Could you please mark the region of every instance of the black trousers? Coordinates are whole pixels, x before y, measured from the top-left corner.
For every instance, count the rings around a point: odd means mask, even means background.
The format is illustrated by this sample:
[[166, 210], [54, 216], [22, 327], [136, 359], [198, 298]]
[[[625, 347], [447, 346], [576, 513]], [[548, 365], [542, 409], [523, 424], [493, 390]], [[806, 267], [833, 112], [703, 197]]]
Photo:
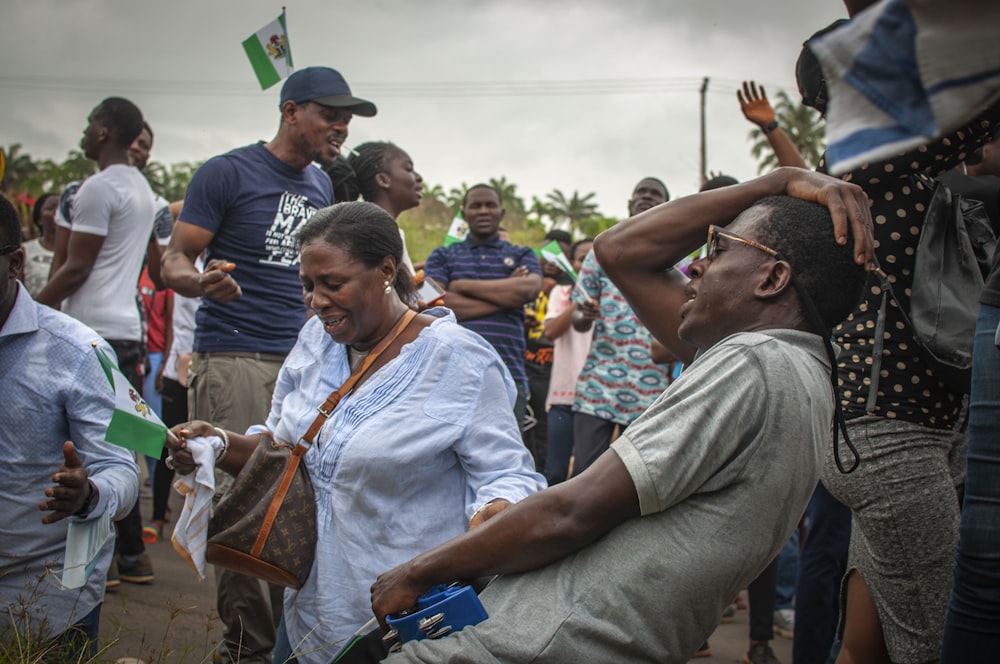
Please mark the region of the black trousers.
[[[132, 386], [141, 394], [146, 356], [145, 348], [141, 342], [135, 341], [107, 340], [117, 355], [119, 367]], [[136, 556], [145, 552], [145, 547], [142, 541], [142, 519], [139, 507], [139, 502], [138, 498], [127, 516], [115, 523], [117, 531], [117, 539], [116, 543], [118, 554], [127, 556]]]

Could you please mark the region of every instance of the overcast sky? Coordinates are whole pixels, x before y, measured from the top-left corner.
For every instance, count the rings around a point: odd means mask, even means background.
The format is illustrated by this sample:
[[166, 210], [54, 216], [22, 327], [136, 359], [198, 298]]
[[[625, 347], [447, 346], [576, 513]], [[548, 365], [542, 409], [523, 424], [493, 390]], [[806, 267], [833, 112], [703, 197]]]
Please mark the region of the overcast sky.
[[[355, 95], [375, 102], [380, 112], [375, 118], [354, 118], [347, 146], [370, 140], [391, 140], [409, 152], [424, 180], [447, 188], [506, 175], [526, 201], [553, 190], [595, 192], [603, 214], [620, 216], [633, 185], [647, 174], [663, 178], [674, 197], [694, 192], [699, 184], [699, 89], [704, 76], [710, 79], [707, 98], [707, 167], [745, 180], [757, 174], [747, 135], [751, 127], [742, 117], [734, 94], [740, 80], [754, 78], [773, 91], [795, 92], [794, 63], [805, 37], [847, 13], [839, 0], [338, 0], [287, 0], [287, 26], [295, 66], [328, 65], [343, 72]], [[199, 160], [257, 140], [272, 138], [277, 128], [280, 84], [261, 92], [240, 42], [280, 14], [281, 4], [259, 0], [30, 0], [4, 0], [0, 64], [0, 146], [19, 142], [33, 157], [61, 159], [77, 145], [89, 112], [104, 96], [121, 95], [136, 101], [156, 133], [153, 158], [164, 163]]]

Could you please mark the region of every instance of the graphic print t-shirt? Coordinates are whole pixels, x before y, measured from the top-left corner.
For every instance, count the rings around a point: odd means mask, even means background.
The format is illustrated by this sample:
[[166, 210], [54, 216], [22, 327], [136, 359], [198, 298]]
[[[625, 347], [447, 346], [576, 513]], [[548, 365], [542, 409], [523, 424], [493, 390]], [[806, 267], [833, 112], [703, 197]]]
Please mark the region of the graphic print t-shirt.
[[204, 297], [197, 315], [194, 350], [198, 352], [254, 352], [285, 354], [291, 349], [306, 315], [298, 274], [298, 255], [295, 236], [299, 228], [316, 210], [332, 203], [332, 186], [328, 176], [313, 165], [301, 170], [294, 169], [276, 157], [260, 142], [211, 159], [198, 170], [191, 180], [179, 219], [214, 232], [205, 261], [217, 258], [232, 262], [237, 266], [230, 274], [241, 285], [242, 297], [222, 304]]

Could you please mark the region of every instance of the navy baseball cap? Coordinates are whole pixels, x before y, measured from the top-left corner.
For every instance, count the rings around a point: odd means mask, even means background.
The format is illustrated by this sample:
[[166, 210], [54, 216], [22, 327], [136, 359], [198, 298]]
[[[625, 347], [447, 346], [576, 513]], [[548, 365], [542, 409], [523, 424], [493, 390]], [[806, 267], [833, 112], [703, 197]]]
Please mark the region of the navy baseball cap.
[[280, 104], [282, 105], [287, 101], [302, 103], [311, 101], [322, 105], [350, 110], [354, 114], [365, 117], [374, 117], [378, 111], [372, 102], [354, 97], [346, 81], [340, 73], [332, 68], [313, 66], [294, 71], [286, 80], [281, 91]]

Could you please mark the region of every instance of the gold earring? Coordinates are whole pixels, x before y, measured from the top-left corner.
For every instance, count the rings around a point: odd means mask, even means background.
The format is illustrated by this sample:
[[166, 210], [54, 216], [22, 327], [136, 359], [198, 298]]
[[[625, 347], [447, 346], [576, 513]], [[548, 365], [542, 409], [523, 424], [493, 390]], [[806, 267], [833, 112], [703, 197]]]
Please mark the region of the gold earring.
[[385, 279], [384, 284], [385, 287], [384, 291], [387, 295], [391, 293], [393, 289], [389, 281]]

